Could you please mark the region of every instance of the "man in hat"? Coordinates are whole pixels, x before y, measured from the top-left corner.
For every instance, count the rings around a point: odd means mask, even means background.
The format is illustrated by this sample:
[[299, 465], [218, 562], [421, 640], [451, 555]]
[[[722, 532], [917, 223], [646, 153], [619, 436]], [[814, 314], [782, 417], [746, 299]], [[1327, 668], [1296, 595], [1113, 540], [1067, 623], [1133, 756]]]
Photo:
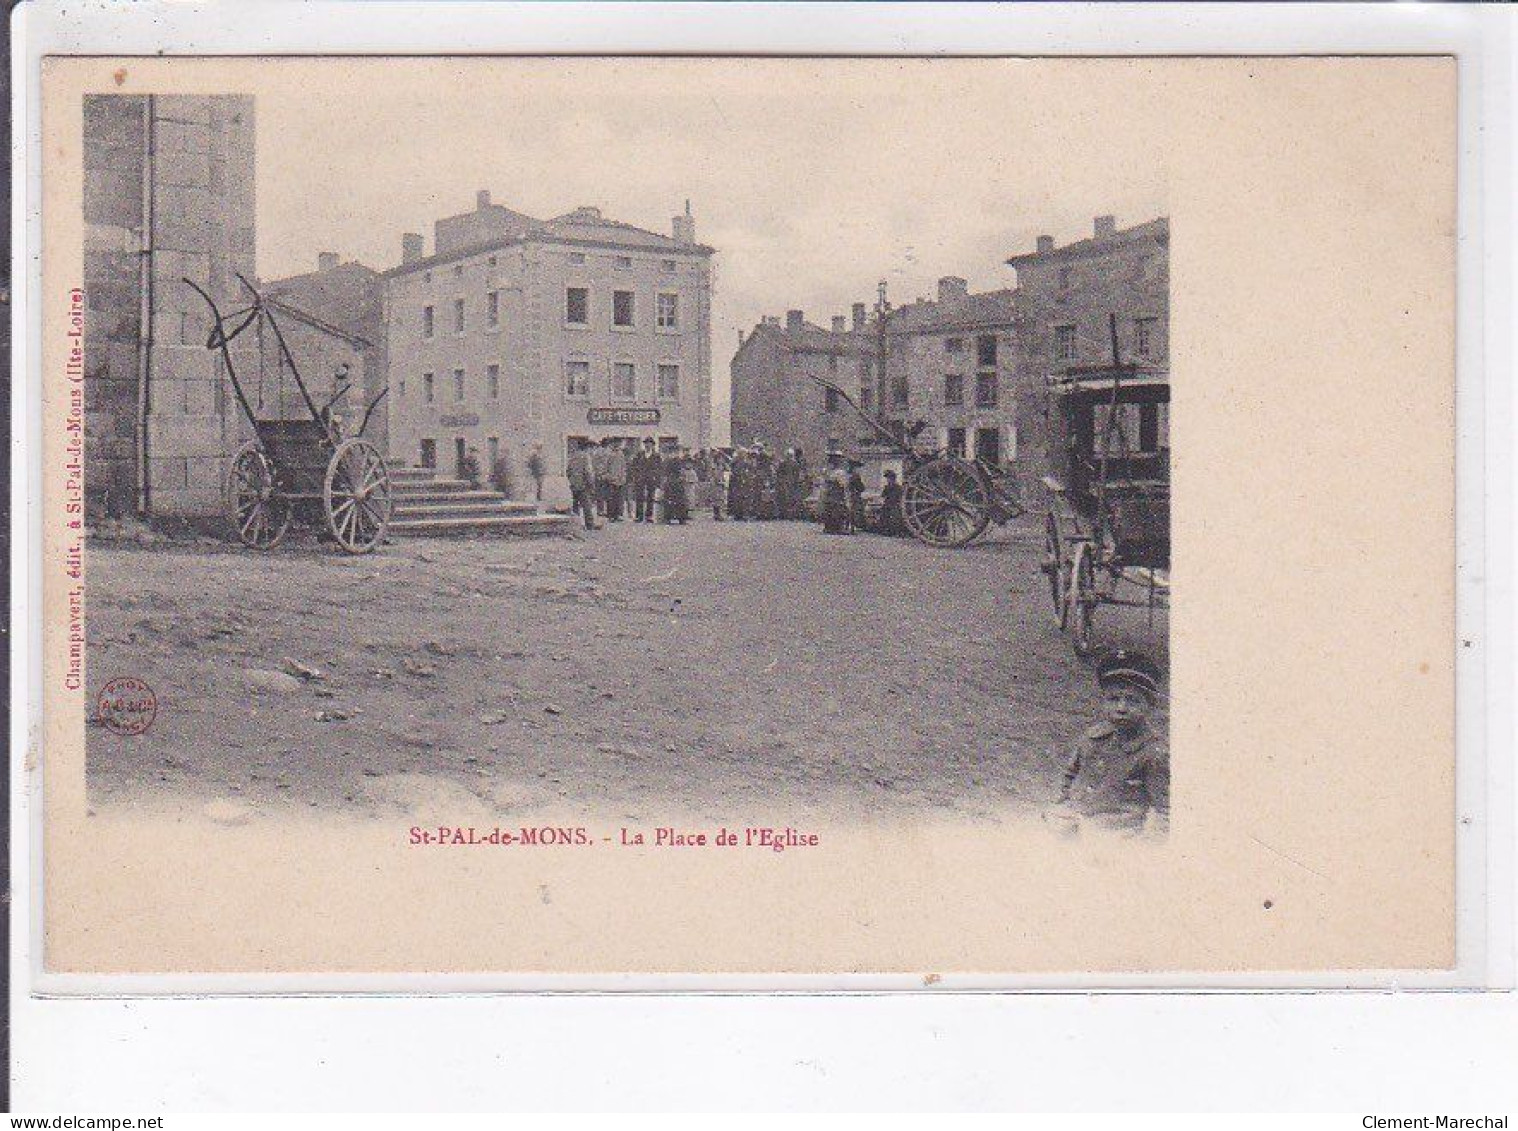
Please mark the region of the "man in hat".
[[1096, 675], [1102, 698], [1103, 718], [1088, 728], [1072, 752], [1057, 803], [1045, 813], [1045, 819], [1064, 835], [1076, 836], [1087, 824], [1129, 836], [1169, 830], [1169, 747], [1149, 721], [1159, 702], [1161, 673], [1155, 662], [1137, 651], [1120, 650], [1107, 653], [1097, 662]]
[[585, 529], [593, 530], [598, 528], [595, 517], [596, 480], [590, 454], [592, 442], [584, 438], [574, 441], [574, 450], [567, 459], [566, 474], [572, 495], [572, 511], [582, 514]]
[[832, 449], [827, 455], [827, 469], [824, 476], [821, 504], [821, 513], [824, 530], [827, 534], [852, 534], [849, 501], [849, 475], [845, 453]]
[[629, 482], [634, 494], [635, 522], [654, 522], [656, 493], [662, 478], [661, 460], [656, 450], [655, 441], [651, 438], [645, 438], [642, 442], [642, 451], [630, 461], [628, 470]]

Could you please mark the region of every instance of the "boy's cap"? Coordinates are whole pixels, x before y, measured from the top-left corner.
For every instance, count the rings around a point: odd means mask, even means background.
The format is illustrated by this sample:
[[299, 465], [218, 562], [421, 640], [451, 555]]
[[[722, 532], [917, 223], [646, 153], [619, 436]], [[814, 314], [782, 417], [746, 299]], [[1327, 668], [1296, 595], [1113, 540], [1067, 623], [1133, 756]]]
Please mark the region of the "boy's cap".
[[1158, 699], [1162, 673], [1157, 664], [1143, 653], [1120, 649], [1109, 652], [1100, 659], [1095, 667], [1098, 685], [1103, 688], [1115, 685], [1124, 685], [1138, 688], [1154, 699]]

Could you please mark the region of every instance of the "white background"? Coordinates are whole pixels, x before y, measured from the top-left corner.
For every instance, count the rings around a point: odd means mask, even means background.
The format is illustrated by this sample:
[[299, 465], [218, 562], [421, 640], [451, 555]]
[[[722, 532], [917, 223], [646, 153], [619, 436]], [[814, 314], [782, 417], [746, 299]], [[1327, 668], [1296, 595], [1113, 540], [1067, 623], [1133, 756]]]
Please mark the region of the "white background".
[[[24, 1111], [139, 1113], [193, 1110], [325, 1110], [911, 1108], [1142, 1110], [1502, 1111], [1518, 1101], [1518, 1002], [1512, 993], [1085, 994], [826, 996], [645, 996], [63, 1000], [33, 997], [32, 829], [21, 761], [35, 716], [34, 509], [18, 489], [14, 512], [13, 795], [13, 1106]], [[75, 3], [27, 6], [15, 26], [15, 230], [37, 236], [26, 208], [39, 49], [98, 53], [612, 51], [899, 53], [1216, 53], [1459, 52], [1461, 59], [1460, 553], [1486, 590], [1461, 589], [1461, 634], [1484, 642], [1478, 657], [1462, 655], [1460, 788], [1465, 799], [1485, 794], [1495, 839], [1482, 860], [1461, 859], [1463, 875], [1484, 872], [1492, 890], [1461, 893], [1501, 912], [1488, 925], [1488, 970], [1512, 978], [1512, 544], [1511, 199], [1512, 10], [1455, 6], [1131, 6], [597, 5], [369, 4], [358, 19], [350, 6], [223, 1], [222, 5]], [[25, 345], [35, 338], [35, 262], [17, 238], [14, 482], [36, 493], [36, 375]]]

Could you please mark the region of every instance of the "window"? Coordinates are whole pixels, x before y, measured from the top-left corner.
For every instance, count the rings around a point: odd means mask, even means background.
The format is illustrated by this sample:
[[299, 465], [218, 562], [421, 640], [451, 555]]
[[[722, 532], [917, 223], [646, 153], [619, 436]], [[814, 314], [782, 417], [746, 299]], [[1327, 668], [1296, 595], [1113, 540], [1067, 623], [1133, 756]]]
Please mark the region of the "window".
[[1058, 279], [1058, 284], [1061, 291], [1068, 291], [1072, 286], [1074, 282], [1074, 272], [1072, 268], [1065, 267], [1059, 270]]
[[424, 403], [433, 403], [435, 399], [435, 386], [433, 373], [423, 373]]
[[493, 255], [488, 258], [488, 266], [493, 268], [497, 266], [497, 257]]
[[429, 270], [424, 273], [424, 278], [425, 282], [430, 284], [433, 280], [433, 274], [431, 270]]
[[976, 407], [981, 408], [993, 408], [997, 406], [998, 400], [998, 379], [996, 373], [979, 373], [976, 380]]
[[633, 399], [636, 394], [636, 381], [634, 364], [630, 362], [617, 362], [613, 364], [612, 377], [612, 397], [619, 399]]
[[584, 253], [577, 253], [569, 253], [568, 260], [571, 265], [584, 265], [586, 261], [586, 257]]
[[828, 413], [833, 413], [839, 411], [840, 403], [840, 398], [836, 389], [829, 388], [824, 388], [824, 395], [825, 402], [824, 411]]
[[425, 338], [431, 338], [434, 334], [434, 307], [430, 305], [423, 307], [422, 314], [422, 336]]
[[943, 401], [946, 406], [962, 406], [964, 402], [964, 379], [962, 375], [945, 375], [944, 380], [944, 390]]
[[456, 332], [461, 333], [465, 331], [465, 303], [463, 299], [454, 299], [454, 324]]
[[500, 302], [500, 292], [493, 290], [487, 293], [487, 324], [491, 327], [499, 326]]
[[863, 385], [860, 391], [861, 395], [860, 400], [861, 407], [867, 410], [873, 410], [874, 396], [875, 389], [870, 385]]
[[566, 365], [566, 395], [570, 397], [583, 398], [589, 396], [590, 363], [586, 361], [568, 361]]
[[656, 300], [656, 326], [661, 329], [673, 330], [678, 328], [678, 295], [670, 293], [659, 293]]
[[454, 400], [461, 403], [465, 398], [465, 369], [455, 369], [453, 372], [454, 394]]
[[489, 398], [498, 400], [500, 393], [500, 364], [489, 364], [487, 368], [487, 379]]
[[1135, 319], [1135, 352], [1141, 357], [1150, 357], [1154, 351], [1155, 343], [1155, 332], [1157, 328], [1157, 319], [1151, 317]]
[[949, 454], [963, 459], [966, 451], [966, 428], [948, 428], [946, 447]]
[[462, 265], [455, 265], [453, 268], [453, 276], [457, 278], [462, 276], [463, 270]]
[[613, 325], [620, 327], [630, 327], [634, 325], [634, 297], [633, 292], [624, 290], [614, 290], [613, 295]]
[[566, 293], [565, 322], [571, 325], [587, 325], [589, 320], [588, 312], [589, 298], [588, 288], [578, 287], [568, 287]]
[[1075, 327], [1071, 325], [1055, 326], [1055, 356], [1058, 361], [1068, 362], [1076, 360], [1076, 350]]
[[978, 366], [984, 368], [994, 368], [997, 363], [997, 339], [995, 335], [981, 335], [976, 338], [977, 358]]
[[665, 259], [661, 261], [661, 270], [668, 273], [674, 272], [676, 268], [676, 261], [672, 259]]
[[429, 438], [420, 439], [419, 464], [425, 468], [436, 468], [436, 440]]
[[488, 472], [493, 474], [500, 458], [500, 442], [498, 437], [492, 436], [487, 439], [488, 467]]
[[397, 394], [398, 398], [404, 398], [406, 391], [406, 383], [404, 378], [401, 378], [398, 383], [398, 392]]
[[945, 351], [949, 353], [963, 353], [965, 348], [964, 338], [946, 338], [944, 342]]
[[835, 436], [831, 436], [827, 438], [826, 446], [828, 451], [839, 451], [844, 447], [841, 438]]
[[660, 399], [669, 400], [677, 400], [679, 396], [679, 366], [675, 364], [659, 364], [657, 371], [657, 394]]
[[827, 364], [830, 376], [836, 378], [838, 370], [838, 359], [837, 355], [829, 355]]
[[1147, 404], [1140, 406], [1138, 437], [1138, 450], [1144, 453], [1155, 453], [1160, 449], [1159, 433], [1159, 404]]
[[892, 378], [891, 384], [892, 406], [897, 408], [906, 407], [909, 403], [909, 386], [908, 377], [904, 374], [898, 374]]
[[626, 269], [631, 268], [632, 264], [631, 257], [625, 256], [617, 256], [615, 263], [617, 268], [622, 269]]

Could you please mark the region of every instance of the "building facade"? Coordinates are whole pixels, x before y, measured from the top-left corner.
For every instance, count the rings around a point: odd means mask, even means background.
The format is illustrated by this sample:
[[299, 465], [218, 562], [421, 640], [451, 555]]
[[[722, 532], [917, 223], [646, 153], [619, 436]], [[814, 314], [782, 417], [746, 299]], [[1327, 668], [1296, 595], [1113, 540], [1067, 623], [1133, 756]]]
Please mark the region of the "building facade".
[[[210, 516], [222, 510], [222, 479], [226, 458], [248, 433], [218, 361], [205, 347], [210, 318], [202, 300], [181, 281], [188, 277], [221, 301], [242, 306], [236, 272], [252, 278], [255, 264], [254, 102], [245, 96], [88, 95], [83, 102], [84, 350], [86, 515], [90, 520], [131, 515]], [[250, 343], [238, 340], [238, 358], [251, 357]]]
[[[1051, 236], [1038, 236], [1036, 250], [1007, 260], [1017, 273], [1018, 295], [1017, 333], [1019, 361], [1040, 427], [1025, 434], [1040, 446], [1037, 460], [1062, 475], [1060, 421], [1049, 401], [1048, 384], [1073, 370], [1110, 366], [1114, 360], [1113, 327], [1116, 332], [1117, 361], [1168, 375], [1169, 313], [1168, 218], [1160, 218], [1119, 231], [1112, 216], [1095, 217], [1092, 237], [1058, 248]], [[1159, 453], [1169, 452], [1169, 405], [1147, 406], [1126, 433]], [[1128, 406], [1137, 415], [1139, 406]]]
[[863, 304], [856, 304], [851, 324], [835, 316], [828, 330], [806, 321], [803, 310], [789, 310], [783, 323], [779, 317], [766, 316], [740, 343], [730, 365], [731, 387], [731, 443], [744, 448], [761, 442], [774, 452], [797, 447], [815, 468], [829, 447], [855, 445], [868, 429], [838, 396], [827, 391], [817, 377], [846, 390], [861, 406], [873, 407], [876, 355], [872, 325], [867, 319]]
[[578, 438], [653, 438], [664, 448], [709, 446], [711, 425], [710, 323], [713, 249], [697, 243], [689, 205], [666, 236], [605, 218], [589, 206], [543, 222], [497, 204], [482, 190], [473, 211], [436, 222], [433, 254], [425, 257], [420, 235], [404, 235], [401, 265], [385, 273], [383, 300], [390, 388], [389, 450], [395, 462], [453, 470], [472, 447], [486, 468], [505, 456], [520, 483], [528, 459], [539, 454], [547, 474], [544, 497], [550, 504], [568, 500], [563, 474], [569, 444]]
[[801, 311], [790, 311], [783, 326], [777, 318], [766, 318], [741, 343], [732, 363], [732, 434], [735, 445], [761, 441], [774, 448], [801, 446], [810, 454], [835, 448], [853, 455], [881, 446], [882, 435], [842, 398], [812, 378], [824, 376], [889, 429], [904, 431], [921, 424], [922, 443], [999, 463], [1016, 460], [1027, 421], [1020, 421], [1013, 291], [1007, 290], [970, 294], [963, 279], [942, 278], [936, 300], [923, 299], [894, 310], [882, 305], [867, 315], [864, 303], [854, 305], [851, 319], [833, 318], [830, 330], [806, 322]]

